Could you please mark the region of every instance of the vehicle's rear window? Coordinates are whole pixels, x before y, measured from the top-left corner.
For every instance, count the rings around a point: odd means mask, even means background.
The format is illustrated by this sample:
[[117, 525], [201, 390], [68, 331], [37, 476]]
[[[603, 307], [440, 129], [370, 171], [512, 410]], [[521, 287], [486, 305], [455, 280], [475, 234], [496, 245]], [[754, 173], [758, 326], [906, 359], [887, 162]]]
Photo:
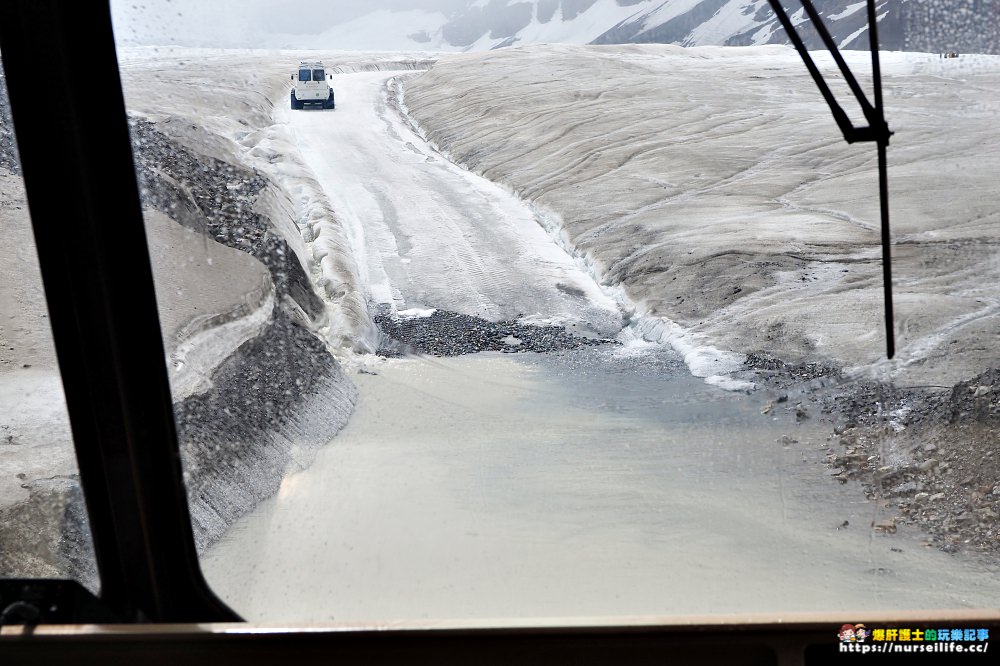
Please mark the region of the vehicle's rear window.
[[299, 81], [307, 82], [311, 80], [311, 73], [309, 69], [299, 69]]
[[323, 81], [325, 78], [324, 69], [314, 69], [312, 72], [314, 82], [315, 81]]

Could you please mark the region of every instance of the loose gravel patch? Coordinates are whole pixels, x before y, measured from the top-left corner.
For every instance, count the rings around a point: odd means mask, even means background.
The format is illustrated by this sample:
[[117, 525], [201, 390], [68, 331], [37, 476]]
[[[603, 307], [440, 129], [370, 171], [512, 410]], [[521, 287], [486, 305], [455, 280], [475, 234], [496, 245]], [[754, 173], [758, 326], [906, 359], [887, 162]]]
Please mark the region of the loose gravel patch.
[[455, 356], [487, 351], [497, 351], [509, 353], [528, 352], [543, 353], [609, 344], [618, 344], [614, 340], [589, 338], [573, 334], [558, 326], [542, 326], [509, 321], [494, 322], [460, 313], [438, 310], [426, 317], [401, 318], [386, 314], [376, 314], [374, 319], [386, 338], [377, 353], [383, 356], [401, 356], [414, 353], [428, 354], [436, 356]]

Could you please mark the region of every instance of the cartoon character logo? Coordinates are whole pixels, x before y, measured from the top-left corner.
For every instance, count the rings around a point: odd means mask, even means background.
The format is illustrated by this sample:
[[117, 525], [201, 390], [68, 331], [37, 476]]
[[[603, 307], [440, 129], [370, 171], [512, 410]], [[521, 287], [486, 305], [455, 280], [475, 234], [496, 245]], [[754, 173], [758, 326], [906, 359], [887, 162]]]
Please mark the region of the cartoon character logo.
[[866, 628], [864, 624], [860, 623], [854, 626], [855, 632], [855, 642], [864, 642], [867, 637], [870, 636], [870, 632]]
[[849, 624], [845, 624], [839, 629], [838, 637], [841, 642], [847, 643], [855, 641], [855, 629], [854, 625]]

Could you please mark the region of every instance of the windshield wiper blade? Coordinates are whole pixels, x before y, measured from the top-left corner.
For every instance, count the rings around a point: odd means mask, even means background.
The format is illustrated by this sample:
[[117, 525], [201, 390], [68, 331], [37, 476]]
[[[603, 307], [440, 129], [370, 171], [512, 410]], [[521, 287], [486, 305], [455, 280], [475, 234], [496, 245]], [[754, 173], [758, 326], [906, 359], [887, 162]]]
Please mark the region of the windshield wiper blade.
[[868, 123], [866, 127], [856, 127], [836, 99], [808, 51], [797, 29], [779, 0], [768, 0], [777, 17], [791, 40], [828, 105], [847, 143], [872, 141], [877, 144], [878, 162], [884, 302], [887, 355], [890, 360], [895, 354], [894, 325], [891, 268], [891, 243], [890, 239], [886, 149], [892, 134], [885, 119], [882, 95], [876, 5], [875, 0], [867, 0], [867, 7], [874, 96], [874, 103], [870, 102], [844, 59], [811, 0], [801, 0], [802, 7], [813, 24], [825, 47], [829, 51], [857, 101]]

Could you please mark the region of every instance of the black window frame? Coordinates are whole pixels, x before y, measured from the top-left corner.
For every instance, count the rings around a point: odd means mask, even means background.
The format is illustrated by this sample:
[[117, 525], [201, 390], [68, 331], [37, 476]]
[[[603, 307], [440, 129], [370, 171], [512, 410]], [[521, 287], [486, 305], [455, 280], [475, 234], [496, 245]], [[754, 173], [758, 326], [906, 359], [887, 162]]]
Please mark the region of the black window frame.
[[[0, 48], [27, 199], [93, 541], [103, 601], [117, 617], [164, 622], [239, 620], [238, 616], [211, 592], [200, 570], [187, 503], [148, 250], [115, 47], [109, 2], [64, 3], [57, 0], [19, 0], [0, 3]], [[43, 96], [38, 95], [36, 71], [48, 71], [52, 76]]]

